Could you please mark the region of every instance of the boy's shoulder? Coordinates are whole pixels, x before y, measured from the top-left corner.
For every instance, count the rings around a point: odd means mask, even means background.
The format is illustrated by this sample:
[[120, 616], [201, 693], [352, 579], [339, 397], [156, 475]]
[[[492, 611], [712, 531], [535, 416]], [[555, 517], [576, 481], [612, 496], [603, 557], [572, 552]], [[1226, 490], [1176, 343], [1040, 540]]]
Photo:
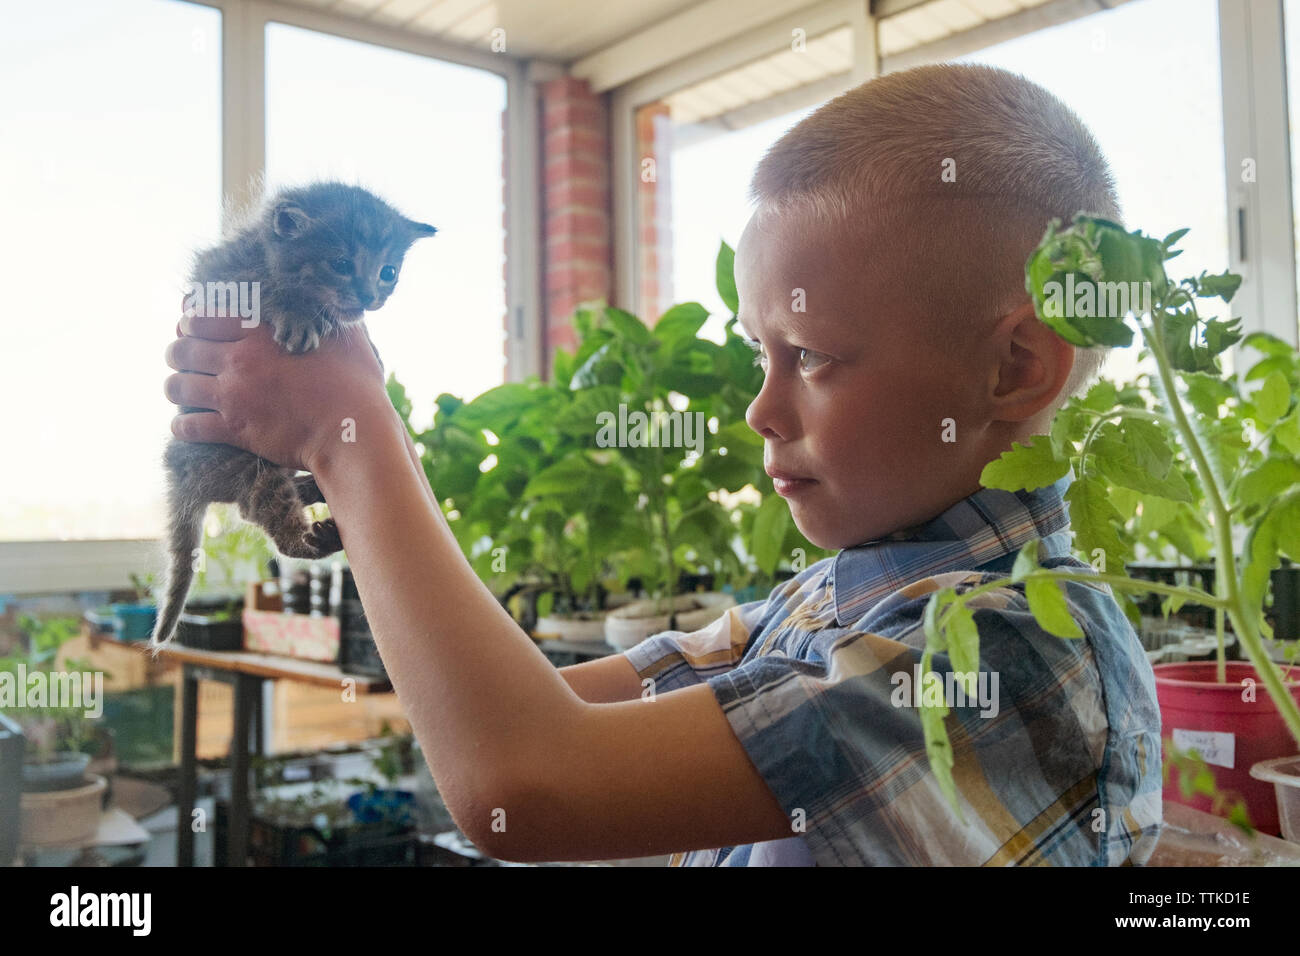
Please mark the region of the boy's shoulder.
[[[974, 598], [972, 608], [980, 639], [979, 688], [967, 708], [951, 708], [947, 723], [966, 779], [984, 779], [994, 789], [983, 797], [997, 812], [970, 832], [956, 825], [950, 835], [972, 851], [947, 862], [1140, 864], [1148, 860], [1161, 827], [1160, 724], [1151, 669], [1135, 632], [1104, 582], [1062, 581], [1067, 607], [1083, 633], [1083, 640], [1060, 638], [1044, 630], [1030, 610], [1023, 583], [1008, 584]], [[933, 592], [950, 586], [960, 594], [1007, 576], [1002, 570], [947, 570], [903, 583], [876, 600], [855, 620], [836, 620], [832, 558], [813, 566], [776, 589], [761, 609], [762, 619], [737, 671], [708, 678], [738, 735], [783, 802], [808, 809], [814, 831], [805, 838], [818, 862], [934, 863], [916, 846], [881, 840], [881, 834], [950, 812], [933, 788], [918, 709], [925, 608]], [[1041, 561], [1042, 567], [1092, 572], [1087, 563], [1059, 554]], [[808, 760], [803, 772], [791, 772], [790, 733], [796, 733]], [[822, 830], [845, 826], [845, 806], [862, 822], [832, 836]], [[1027, 837], [1053, 821], [1057, 836], [1045, 842]], [[937, 654], [932, 667], [945, 676], [953, 670], [946, 654]], [[1011, 832], [994, 836], [1003, 823], [1015, 822]], [[839, 794], [833, 805], [822, 799], [825, 792]]]

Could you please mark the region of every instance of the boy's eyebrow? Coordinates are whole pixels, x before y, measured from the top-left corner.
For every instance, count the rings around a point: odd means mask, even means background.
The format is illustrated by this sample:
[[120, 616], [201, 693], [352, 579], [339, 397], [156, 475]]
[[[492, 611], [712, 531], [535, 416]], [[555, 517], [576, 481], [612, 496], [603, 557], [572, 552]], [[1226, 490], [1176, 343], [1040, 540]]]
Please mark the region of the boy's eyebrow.
[[[783, 330], [793, 339], [813, 339], [827, 333], [827, 329], [824, 323], [810, 320], [806, 312], [791, 312], [789, 320]], [[742, 335], [748, 342], [758, 343], [758, 338], [749, 331], [738, 315], [737, 324]]]

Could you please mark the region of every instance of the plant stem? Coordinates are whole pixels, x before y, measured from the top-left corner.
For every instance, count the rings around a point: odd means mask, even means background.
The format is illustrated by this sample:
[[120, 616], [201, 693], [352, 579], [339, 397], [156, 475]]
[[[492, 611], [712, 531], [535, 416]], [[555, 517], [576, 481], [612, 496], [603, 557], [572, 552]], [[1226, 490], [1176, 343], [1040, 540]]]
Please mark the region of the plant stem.
[[[1284, 684], [1280, 671], [1266, 653], [1256, 626], [1254, 609], [1246, 608], [1239, 584], [1229, 516], [1215, 475], [1198, 437], [1187, 416], [1176, 388], [1159, 324], [1154, 313], [1150, 325], [1142, 325], [1143, 336], [1156, 361], [1165, 401], [1196, 467], [1214, 514], [1216, 589], [1223, 595], [1227, 613], [1237, 635], [1293, 737], [1300, 743], [1300, 709]], [[1223, 636], [1220, 632], [1218, 646], [1218, 671], [1221, 681], [1226, 682], [1226, 667]]]

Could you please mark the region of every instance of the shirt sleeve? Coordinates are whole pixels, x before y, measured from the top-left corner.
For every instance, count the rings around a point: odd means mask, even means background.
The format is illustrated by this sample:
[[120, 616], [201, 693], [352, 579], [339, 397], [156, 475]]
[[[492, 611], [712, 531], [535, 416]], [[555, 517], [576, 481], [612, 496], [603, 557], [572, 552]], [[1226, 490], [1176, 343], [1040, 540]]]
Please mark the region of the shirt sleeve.
[[767, 604], [765, 599], [733, 607], [711, 624], [692, 632], [670, 630], [651, 636], [624, 653], [642, 679], [651, 679], [656, 693], [662, 693], [697, 684], [734, 668], [744, 655], [747, 643]]
[[[922, 618], [930, 592], [947, 585], [964, 591], [983, 580], [980, 574], [957, 572], [929, 577], [891, 594], [853, 627], [826, 633], [787, 657], [778, 641], [771, 652], [707, 679], [737, 737], [820, 865], [1092, 865], [1104, 860], [1097, 819], [1125, 809], [1100, 806], [1098, 775], [1106, 748], [1108, 727], [1102, 683], [1088, 640], [1066, 640], [1044, 632], [1028, 609], [1022, 586], [985, 593], [971, 604], [980, 637], [979, 669], [969, 691], [954, 679], [947, 654], [935, 654], [932, 667], [941, 681], [921, 680], [920, 663], [925, 644]], [[919, 706], [933, 692], [944, 695], [950, 711], [944, 722], [952, 744], [960, 820], [929, 766]], [[1089, 638], [1103, 640], [1106, 625], [1070, 606]]]

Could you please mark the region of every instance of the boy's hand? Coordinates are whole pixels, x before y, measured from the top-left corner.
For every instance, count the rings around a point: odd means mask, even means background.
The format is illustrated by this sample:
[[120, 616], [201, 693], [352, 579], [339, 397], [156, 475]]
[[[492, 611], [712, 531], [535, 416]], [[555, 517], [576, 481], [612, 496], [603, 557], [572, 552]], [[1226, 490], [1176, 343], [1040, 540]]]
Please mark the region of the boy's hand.
[[322, 455], [342, 440], [345, 418], [359, 423], [376, 413], [392, 413], [381, 370], [361, 323], [346, 325], [336, 334], [325, 337], [318, 348], [305, 354], [289, 354], [274, 342], [269, 322], [245, 329], [238, 317], [185, 316], [178, 325], [179, 338], [166, 348], [166, 363], [178, 372], [165, 379], [164, 393], [175, 404], [211, 410], [177, 415], [172, 422], [172, 434], [184, 441], [227, 443], [252, 452], [279, 465], [316, 471]]

